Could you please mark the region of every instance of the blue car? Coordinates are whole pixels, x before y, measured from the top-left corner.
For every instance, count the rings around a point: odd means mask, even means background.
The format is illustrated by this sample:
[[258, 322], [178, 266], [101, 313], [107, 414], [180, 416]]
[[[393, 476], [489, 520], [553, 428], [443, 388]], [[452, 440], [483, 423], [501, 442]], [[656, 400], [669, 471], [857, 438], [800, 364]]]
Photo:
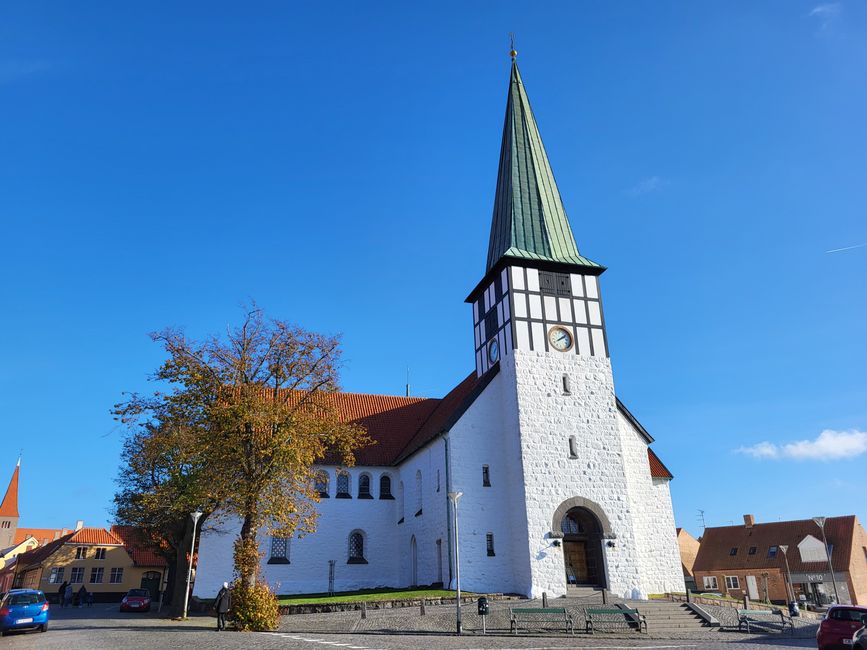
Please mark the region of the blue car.
[[0, 633], [5, 635], [8, 631], [31, 628], [35, 628], [44, 633], [48, 629], [49, 617], [49, 605], [42, 591], [30, 589], [13, 589], [6, 593], [0, 601]]

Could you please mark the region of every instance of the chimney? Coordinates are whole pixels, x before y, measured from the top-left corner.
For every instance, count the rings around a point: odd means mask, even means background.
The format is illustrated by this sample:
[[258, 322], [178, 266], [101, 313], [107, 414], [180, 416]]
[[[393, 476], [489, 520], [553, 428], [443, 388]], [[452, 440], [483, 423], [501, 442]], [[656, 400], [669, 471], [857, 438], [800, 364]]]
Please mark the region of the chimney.
[[75, 531], [81, 530], [82, 529], [84, 524], [83, 520], [77, 520], [76, 523], [75, 527]]
[[747, 514], [743, 516], [745, 527], [750, 530], [755, 524], [755, 516], [751, 514]]
[[58, 540], [61, 535], [61, 531], [54, 531], [53, 538], [53, 540]]

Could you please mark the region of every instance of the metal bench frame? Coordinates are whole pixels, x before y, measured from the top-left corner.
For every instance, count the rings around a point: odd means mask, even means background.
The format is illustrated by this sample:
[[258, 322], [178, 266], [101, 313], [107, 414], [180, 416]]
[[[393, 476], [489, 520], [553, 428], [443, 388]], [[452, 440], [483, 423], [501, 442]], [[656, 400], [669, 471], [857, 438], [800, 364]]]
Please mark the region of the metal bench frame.
[[[747, 610], [737, 609], [739, 623], [738, 624], [738, 630], [741, 631], [745, 626], [747, 633], [750, 633], [750, 623], [760, 623], [765, 622], [757, 619], [772, 617], [778, 618], [782, 628], [781, 632], [784, 632], [787, 626], [786, 618], [781, 610]], [[794, 635], [794, 623], [790, 618], [787, 623]]]
[[[585, 631], [589, 634], [593, 634], [595, 630], [607, 623], [612, 626], [616, 623], [619, 627], [624, 622], [630, 629], [634, 624], [640, 634], [642, 630], [647, 633], [647, 626], [646, 617], [636, 609], [604, 608], [593, 608], [586, 610], [585, 614], [586, 620]], [[622, 617], [615, 620], [610, 619], [614, 616]], [[595, 621], [593, 617], [597, 617]]]
[[[561, 624], [565, 627], [567, 631], [574, 635], [574, 622], [572, 617], [566, 608], [510, 608], [509, 612], [510, 616], [510, 631], [517, 635], [522, 623], [551, 623], [556, 622]], [[525, 625], [522, 627], [529, 631], [531, 626]]]

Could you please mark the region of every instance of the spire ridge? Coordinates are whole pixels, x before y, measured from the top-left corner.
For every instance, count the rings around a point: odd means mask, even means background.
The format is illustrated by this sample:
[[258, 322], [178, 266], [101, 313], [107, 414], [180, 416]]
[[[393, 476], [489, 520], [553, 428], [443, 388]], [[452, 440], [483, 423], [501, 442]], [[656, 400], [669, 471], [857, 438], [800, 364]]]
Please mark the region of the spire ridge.
[[18, 506], [18, 491], [20, 467], [20, 458], [19, 462], [16, 466], [2, 502], [0, 502], [0, 517], [19, 517]]
[[522, 80], [516, 61], [517, 53], [512, 39], [512, 62], [494, 205], [487, 263], [487, 272], [491, 270], [502, 257], [510, 257], [562, 263], [594, 268], [600, 273], [604, 267], [580, 255], [572, 231]]

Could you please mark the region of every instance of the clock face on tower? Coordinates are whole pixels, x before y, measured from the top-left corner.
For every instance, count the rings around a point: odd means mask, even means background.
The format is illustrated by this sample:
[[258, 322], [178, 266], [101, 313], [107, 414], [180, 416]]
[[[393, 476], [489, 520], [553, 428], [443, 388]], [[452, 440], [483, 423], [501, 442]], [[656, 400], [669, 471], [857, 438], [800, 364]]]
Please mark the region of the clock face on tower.
[[562, 327], [554, 327], [549, 330], [548, 336], [550, 344], [555, 350], [563, 352], [570, 350], [573, 345], [573, 338], [570, 332]]
[[489, 343], [488, 348], [488, 359], [491, 364], [496, 363], [499, 359], [499, 342], [495, 339]]

